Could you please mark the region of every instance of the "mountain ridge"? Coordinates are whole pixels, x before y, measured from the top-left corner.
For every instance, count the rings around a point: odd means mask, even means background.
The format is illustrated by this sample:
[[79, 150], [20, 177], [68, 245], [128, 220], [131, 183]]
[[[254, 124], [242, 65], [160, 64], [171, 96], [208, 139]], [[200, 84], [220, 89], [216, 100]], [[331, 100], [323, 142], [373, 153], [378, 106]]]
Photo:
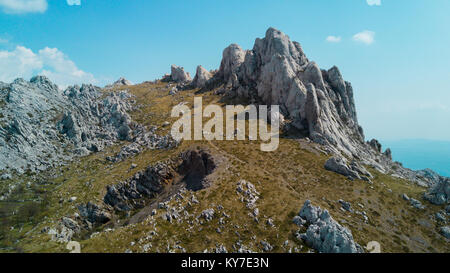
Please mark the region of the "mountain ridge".
[[[413, 171], [392, 160], [390, 149], [383, 150], [378, 140], [366, 141], [358, 122], [351, 84], [343, 79], [337, 66], [324, 71], [307, 58], [299, 44], [280, 31], [270, 28], [265, 37], [256, 39], [254, 49], [245, 51], [234, 43], [225, 49], [220, 67], [215, 71], [207, 71], [200, 66], [193, 80], [180, 66], [172, 65], [172, 75], [166, 75], [160, 80], [134, 85], [122, 78], [104, 90], [88, 85], [70, 87], [64, 91], [58, 90], [46, 77], [36, 77], [29, 81], [17, 80], [10, 84], [0, 83], [4, 127], [0, 131], [0, 140], [6, 142], [6, 135], [18, 141], [0, 147], [1, 151], [33, 150], [36, 144], [29, 138], [49, 130], [71, 149], [56, 149], [53, 143], [44, 147], [58, 155], [75, 155], [74, 151], [85, 151], [75, 156], [66, 158], [61, 166], [52, 166], [50, 161], [47, 168], [13, 173], [0, 183], [1, 194], [0, 213], [1, 217], [0, 250], [12, 251], [20, 249], [31, 252], [64, 251], [64, 243], [77, 239], [88, 252], [309, 252], [364, 252], [367, 243], [377, 239], [387, 251], [397, 252], [422, 251], [448, 251], [447, 216], [449, 212], [450, 179], [425, 171]], [[277, 152], [266, 153], [256, 149], [261, 141], [173, 141], [170, 136], [170, 124], [176, 120], [170, 116], [170, 109], [180, 103], [191, 108], [195, 96], [201, 96], [205, 104], [217, 104], [224, 108], [228, 103], [280, 104], [283, 116], [283, 132]], [[16, 127], [10, 119], [13, 106], [21, 120]], [[18, 94], [24, 100], [10, 100], [11, 95]], [[49, 113], [52, 103], [60, 110]], [[29, 128], [30, 134], [23, 134], [21, 128]], [[30, 117], [27, 105], [34, 106]], [[22, 102], [27, 102], [24, 107], [14, 107]], [[5, 165], [12, 163], [0, 158]]]

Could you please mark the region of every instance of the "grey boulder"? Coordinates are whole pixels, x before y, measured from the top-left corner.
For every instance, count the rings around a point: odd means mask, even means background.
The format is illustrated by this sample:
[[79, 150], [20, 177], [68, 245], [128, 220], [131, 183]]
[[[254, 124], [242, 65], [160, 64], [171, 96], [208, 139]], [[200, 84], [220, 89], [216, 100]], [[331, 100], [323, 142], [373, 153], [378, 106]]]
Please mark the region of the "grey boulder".
[[358, 164], [354, 161], [349, 165], [344, 157], [335, 156], [326, 161], [324, 168], [329, 171], [330, 171], [346, 176], [351, 179], [360, 179], [369, 180], [368, 176], [369, 177], [372, 177], [370, 173], [363, 167]]
[[302, 218], [309, 225], [307, 229], [306, 233], [300, 234], [298, 237], [307, 243], [311, 247], [322, 253], [359, 253], [364, 251], [354, 240], [351, 231], [341, 225], [332, 218], [327, 210], [323, 210], [319, 207], [313, 206], [308, 199], [300, 211], [298, 216]]
[[443, 226], [445, 227], [441, 227], [440, 230], [441, 233], [445, 238], [450, 239], [450, 226]]

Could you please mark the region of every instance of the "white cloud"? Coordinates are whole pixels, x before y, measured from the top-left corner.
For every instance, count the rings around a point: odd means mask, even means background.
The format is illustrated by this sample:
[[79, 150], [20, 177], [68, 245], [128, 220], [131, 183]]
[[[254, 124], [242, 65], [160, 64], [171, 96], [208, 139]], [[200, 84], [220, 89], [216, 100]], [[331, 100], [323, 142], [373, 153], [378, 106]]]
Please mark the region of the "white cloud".
[[381, 0], [366, 0], [367, 4], [371, 6], [381, 6]]
[[328, 36], [326, 39], [327, 42], [334, 43], [339, 43], [341, 41], [341, 37], [339, 36]]
[[47, 0], [0, 0], [0, 6], [2, 10], [6, 13], [16, 14], [27, 13], [42, 13], [46, 11], [48, 6]]
[[79, 5], [77, 6], [81, 5], [81, 0], [67, 0], [67, 4], [71, 6], [75, 5]]
[[364, 31], [363, 31], [354, 35], [353, 38], [354, 41], [366, 44], [367, 45], [368, 45], [372, 44], [375, 40], [375, 32], [366, 30]]
[[55, 48], [44, 48], [35, 53], [32, 50], [22, 46], [18, 46], [12, 51], [0, 51], [0, 81], [10, 82], [19, 77], [29, 79], [35, 75], [44, 75], [54, 82], [62, 88], [75, 84], [90, 83], [96, 84], [98, 82], [93, 75], [84, 71], [79, 69], [64, 53]]

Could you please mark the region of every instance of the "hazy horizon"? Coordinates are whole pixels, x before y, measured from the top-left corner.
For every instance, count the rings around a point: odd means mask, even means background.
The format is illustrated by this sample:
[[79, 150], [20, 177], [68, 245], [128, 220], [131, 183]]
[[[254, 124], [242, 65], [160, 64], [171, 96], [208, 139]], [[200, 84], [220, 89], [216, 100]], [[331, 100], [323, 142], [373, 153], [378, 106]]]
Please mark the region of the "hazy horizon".
[[418, 139], [403, 139], [401, 140], [380, 140], [380, 142], [383, 146], [383, 150], [389, 147], [392, 151], [393, 160], [401, 162], [403, 166], [415, 170], [431, 169], [434, 171], [443, 176], [450, 177], [450, 141]]

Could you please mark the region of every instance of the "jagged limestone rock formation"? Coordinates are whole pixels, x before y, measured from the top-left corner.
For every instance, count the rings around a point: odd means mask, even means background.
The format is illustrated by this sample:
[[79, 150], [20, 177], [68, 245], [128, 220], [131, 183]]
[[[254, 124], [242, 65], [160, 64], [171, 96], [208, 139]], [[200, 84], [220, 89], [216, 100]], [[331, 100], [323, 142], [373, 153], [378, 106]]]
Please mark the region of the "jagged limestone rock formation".
[[430, 202], [437, 205], [449, 204], [450, 202], [450, 178], [447, 178], [441, 177], [439, 181], [430, 188], [429, 191], [424, 194], [424, 198]]
[[77, 86], [69, 87], [64, 93], [73, 107], [69, 108], [72, 110], [66, 110], [63, 118], [57, 125], [60, 133], [64, 134], [75, 143], [88, 143], [82, 146], [91, 151], [96, 151], [100, 150], [97, 144], [102, 145], [102, 143], [90, 143], [92, 141], [96, 142], [98, 136], [103, 136], [100, 138], [111, 142], [115, 140], [131, 140], [132, 122], [127, 112], [131, 110], [131, 105], [128, 99], [131, 97], [127, 92], [111, 93], [103, 100], [99, 99], [101, 95], [100, 89], [89, 85], [82, 85], [81, 87]]
[[223, 83], [227, 90], [227, 95], [245, 97], [257, 103], [280, 105], [281, 112], [286, 118], [291, 120], [294, 127], [307, 132], [310, 138], [317, 142], [331, 147], [348, 155], [358, 155], [358, 145], [362, 144], [364, 138], [361, 127], [358, 125], [353, 97], [353, 90], [351, 84], [344, 81], [338, 69], [334, 67], [329, 70], [320, 70], [316, 64], [308, 60], [299, 43], [291, 41], [287, 35], [273, 28], [268, 28], [265, 38], [256, 40], [252, 50], [244, 51], [237, 45], [233, 44], [224, 50], [220, 68], [214, 77], [214, 82]]
[[205, 87], [206, 83], [212, 78], [212, 74], [200, 65], [197, 68], [195, 77], [194, 78], [192, 82], [192, 87], [197, 88], [201, 88]]
[[354, 160], [349, 164], [346, 158], [338, 156], [335, 156], [326, 161], [324, 168], [329, 171], [335, 172], [342, 175], [346, 176], [350, 179], [361, 179], [366, 181], [370, 181], [370, 178], [373, 178], [372, 174], [365, 168], [358, 163], [358, 162]]
[[180, 142], [173, 139], [170, 134], [163, 136], [156, 134], [157, 127], [153, 126], [149, 129], [138, 125], [134, 131], [134, 135], [132, 139], [130, 144], [121, 147], [120, 151], [116, 155], [112, 156], [108, 156], [106, 159], [112, 162], [118, 162], [122, 161], [127, 158], [134, 156], [140, 153], [146, 149], [170, 149], [178, 146]]
[[[324, 166], [326, 170], [332, 171], [348, 177], [351, 179], [361, 179], [363, 178], [359, 175], [364, 173], [363, 169], [358, 169], [356, 164], [352, 166], [348, 166], [347, 161], [345, 158], [336, 156], [331, 158], [327, 160]], [[367, 170], [365, 173], [368, 174]]]
[[397, 162], [392, 162], [392, 153], [389, 148], [383, 153], [381, 145], [376, 139], [365, 143], [363, 129], [358, 123], [354, 99], [353, 88], [350, 82], [344, 80], [339, 69], [334, 66], [328, 70], [320, 69], [316, 63], [308, 59], [299, 43], [291, 41], [289, 37], [280, 31], [269, 27], [264, 38], [257, 38], [252, 50], [244, 50], [238, 45], [232, 44], [224, 50], [220, 68], [205, 85], [217, 88], [216, 94], [221, 94], [233, 98], [244, 98], [251, 103], [270, 105], [280, 105], [281, 114], [286, 120], [286, 125], [303, 133], [315, 142], [323, 145], [327, 152], [340, 157], [344, 157], [372, 167], [382, 173], [392, 173], [396, 176], [413, 181], [421, 186], [429, 186], [434, 183], [419, 172], [407, 169]]
[[102, 208], [102, 207], [90, 202], [89, 202], [85, 205], [79, 205], [78, 208], [80, 212], [80, 215], [92, 224], [103, 224], [108, 222], [111, 218], [111, 214]]
[[378, 140], [374, 139], [370, 140], [372, 141], [367, 142], [371, 148], [375, 150], [376, 152], [381, 153], [382, 151], [382, 146], [379, 142]]
[[182, 187], [194, 191], [202, 189], [209, 185], [205, 179], [216, 167], [213, 157], [206, 151], [202, 150], [190, 150], [181, 153], [175, 162], [171, 160], [164, 162], [160, 162], [149, 166], [144, 170], [137, 173], [132, 177], [115, 185], [108, 186], [106, 195], [104, 197], [104, 203], [119, 211], [128, 211], [134, 209], [143, 207], [146, 203], [146, 199], [154, 197], [157, 194], [168, 191], [170, 187], [165, 187], [170, 184], [175, 177], [180, 177], [179, 182]]
[[141, 198], [147, 197], [151, 197], [163, 191], [166, 181], [171, 180], [174, 174], [174, 170], [167, 164], [163, 163], [159, 163], [148, 167], [146, 170], [137, 173], [131, 178], [116, 185], [107, 186], [107, 192], [104, 198], [104, 202], [119, 211], [128, 211], [136, 208], [140, 208], [144, 206], [146, 201]]
[[203, 211], [202, 211], [199, 217], [204, 219], [204, 220], [208, 222], [212, 220], [214, 217], [215, 213], [214, 209], [210, 208], [211, 209], [207, 209]]
[[105, 146], [113, 144], [116, 140], [128, 140], [132, 138], [132, 132], [135, 125], [127, 113], [132, 109], [131, 96], [126, 92], [112, 92], [103, 98], [100, 88], [90, 85], [72, 86], [62, 91], [45, 77], [41, 76], [35, 76], [28, 82], [20, 78], [9, 84], [0, 84], [0, 98], [2, 106], [0, 110], [0, 171], [7, 173], [16, 172], [21, 174], [27, 171], [36, 172], [61, 165], [77, 155], [84, 155], [102, 150]]
[[237, 185], [236, 190], [239, 196], [241, 201], [247, 205], [245, 206], [249, 209], [253, 209], [256, 207], [256, 203], [260, 197], [260, 193], [257, 191], [255, 186], [251, 183], [245, 180], [241, 180], [237, 182]]
[[306, 233], [300, 234], [299, 237], [307, 243], [311, 247], [322, 253], [358, 253], [363, 252], [362, 247], [355, 243], [351, 231], [342, 226], [331, 217], [328, 211], [312, 205], [310, 200], [307, 200], [299, 213], [298, 217], [294, 218], [294, 223], [301, 225], [308, 225]]
[[177, 172], [183, 176], [184, 176], [184, 181], [188, 190], [197, 191], [209, 187], [210, 180], [209, 182], [205, 177], [213, 172], [216, 167], [216, 163], [210, 153], [204, 150], [199, 150], [195, 149], [193, 150], [189, 150], [181, 154], [180, 157], [182, 161], [181, 165], [178, 168]]
[[233, 87], [238, 85], [237, 78], [237, 74], [241, 65], [244, 61], [245, 57], [245, 53], [239, 45], [235, 44], [231, 44], [230, 46], [226, 48], [223, 52], [223, 59], [222, 59], [219, 71], [216, 73], [215, 78], [221, 80], [222, 82], [227, 84], [227, 87]]
[[126, 79], [127, 78], [121, 77], [119, 79], [112, 84], [105, 86], [106, 89], [115, 88], [113, 87], [128, 86], [133, 85], [133, 83]]
[[189, 73], [184, 71], [184, 69], [183, 67], [179, 67], [175, 65], [172, 65], [171, 68], [171, 80], [178, 83], [186, 83], [191, 82], [192, 79], [191, 78]]
[[7, 173], [14, 171], [23, 174], [28, 168], [32, 171], [43, 170], [50, 166], [56, 166], [62, 161], [70, 157], [59, 153], [53, 153], [56, 148], [54, 143], [59, 143], [59, 138], [58, 133], [52, 120], [59, 114], [66, 104], [65, 99], [58, 87], [52, 83], [45, 77], [33, 77], [30, 82], [21, 79], [17, 79], [10, 84], [1, 83], [0, 88], [0, 170]]

